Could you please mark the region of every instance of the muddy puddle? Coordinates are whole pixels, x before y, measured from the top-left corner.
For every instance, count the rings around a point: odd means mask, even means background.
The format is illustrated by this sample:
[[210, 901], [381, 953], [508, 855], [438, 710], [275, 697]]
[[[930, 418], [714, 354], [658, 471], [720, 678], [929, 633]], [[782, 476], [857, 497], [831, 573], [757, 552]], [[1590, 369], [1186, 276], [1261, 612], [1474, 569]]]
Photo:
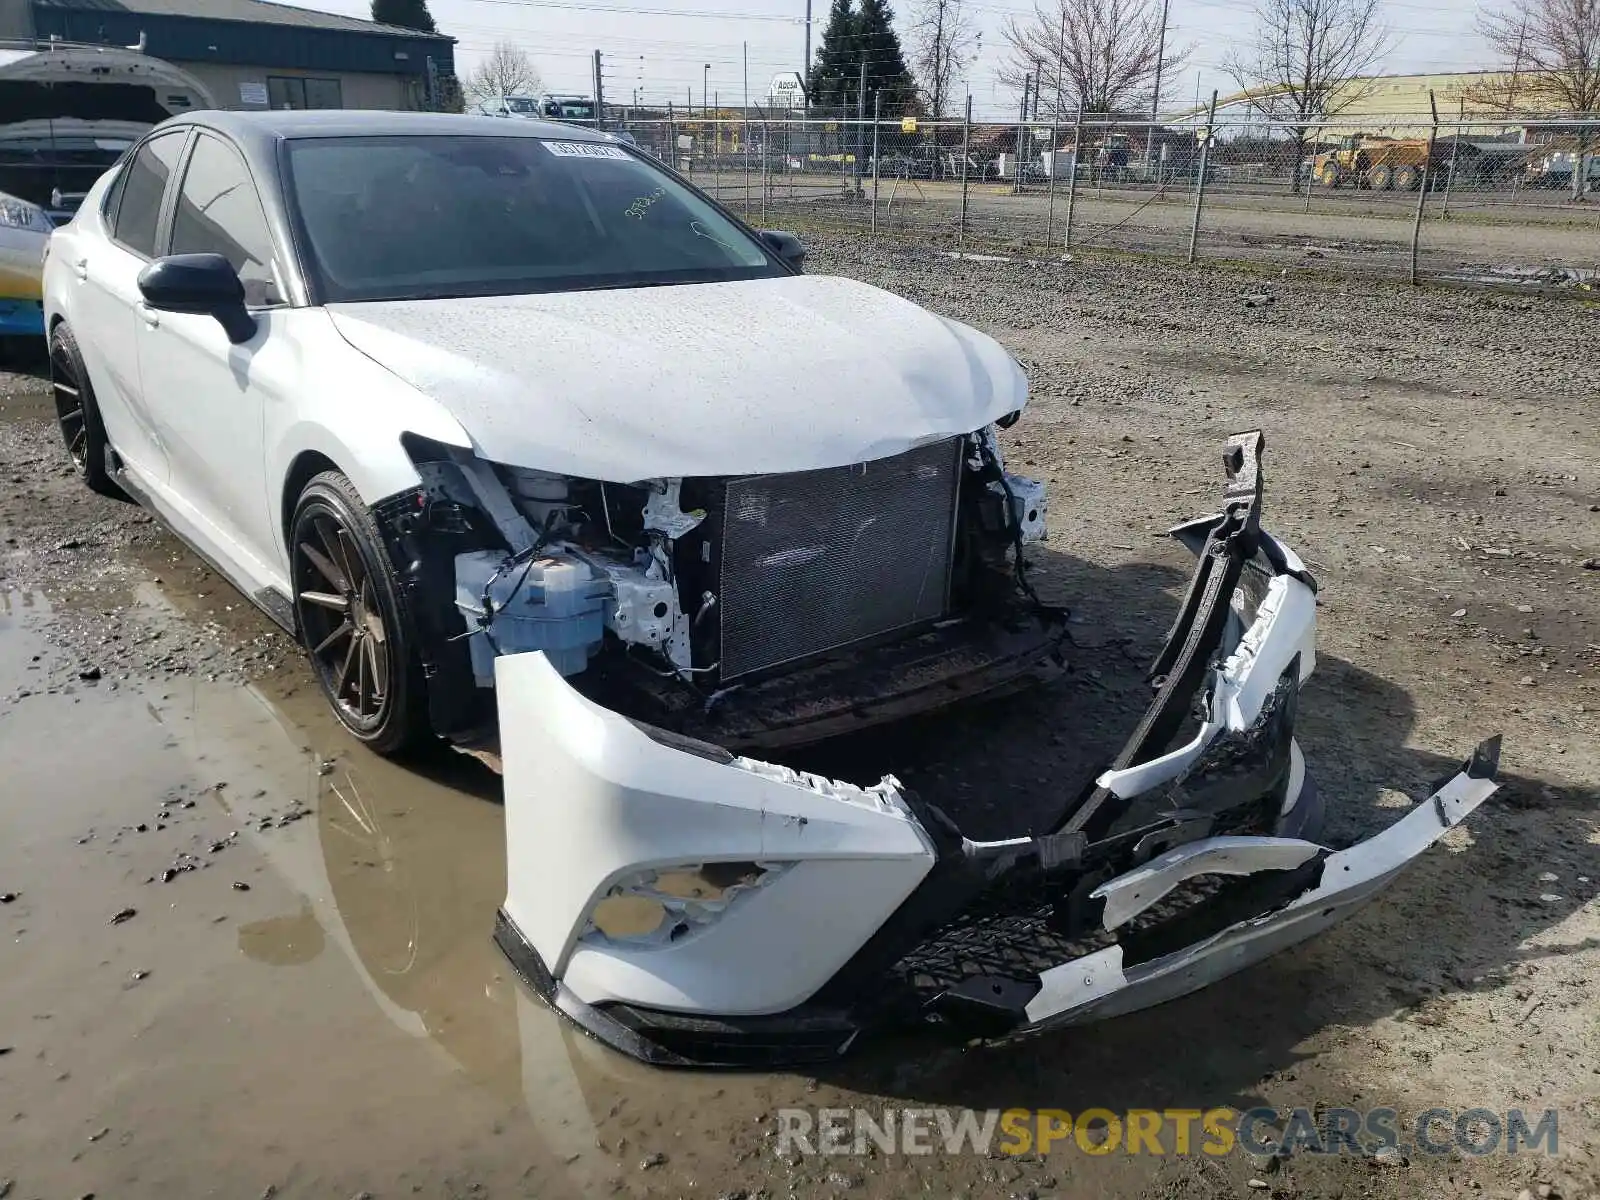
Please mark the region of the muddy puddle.
[[307, 681], [285, 679], [260, 688], [180, 680], [108, 683], [81, 679], [40, 634], [52, 611], [41, 596], [0, 592], [0, 695], [18, 698], [0, 711], [0, 760], [6, 767], [0, 891], [16, 894], [0, 913], [7, 978], [0, 1004], [0, 1178], [14, 1179], [24, 1194], [321, 1195], [515, 1187], [547, 1196], [682, 1186], [697, 1175], [729, 1176], [731, 1139], [756, 1150], [773, 1091], [802, 1096], [804, 1081], [659, 1074], [617, 1057], [564, 1027], [518, 984], [488, 937], [506, 880], [498, 779], [471, 761], [448, 755], [407, 770], [375, 758], [342, 736]]

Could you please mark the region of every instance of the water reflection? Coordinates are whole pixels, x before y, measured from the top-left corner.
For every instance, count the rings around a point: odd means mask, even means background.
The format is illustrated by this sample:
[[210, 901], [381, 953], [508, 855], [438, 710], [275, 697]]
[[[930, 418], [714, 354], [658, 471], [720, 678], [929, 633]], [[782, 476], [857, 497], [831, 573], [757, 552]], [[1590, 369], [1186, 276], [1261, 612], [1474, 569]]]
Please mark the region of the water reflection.
[[[693, 1144], [726, 1166], [730, 1130], [754, 1130], [768, 1100], [757, 1096], [771, 1080], [657, 1073], [592, 1043], [554, 1015], [521, 984], [490, 939], [494, 915], [505, 893], [505, 853], [498, 778], [472, 760], [444, 752], [424, 762], [399, 765], [374, 757], [342, 733], [310, 684], [297, 682], [273, 689], [199, 685], [182, 696], [182, 741], [201, 772], [224, 772], [229, 786], [216, 794], [276, 873], [304, 900], [298, 909], [240, 928], [239, 949], [253, 961], [287, 967], [332, 951], [345, 956], [380, 1013], [400, 1031], [439, 1046], [456, 1067], [528, 1119], [548, 1157], [545, 1168], [582, 1191], [611, 1187], [671, 1131], [681, 1163], [694, 1160]], [[277, 986], [295, 987], [288, 975]]]

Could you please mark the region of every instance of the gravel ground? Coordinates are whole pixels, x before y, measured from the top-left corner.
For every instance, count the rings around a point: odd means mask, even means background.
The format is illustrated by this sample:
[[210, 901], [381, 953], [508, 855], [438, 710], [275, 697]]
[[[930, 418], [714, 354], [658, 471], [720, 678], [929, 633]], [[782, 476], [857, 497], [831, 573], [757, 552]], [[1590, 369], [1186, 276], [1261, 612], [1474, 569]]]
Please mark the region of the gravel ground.
[[[1591, 995], [1600, 976], [1600, 568], [1600, 429], [1593, 412], [1594, 307], [1533, 297], [1379, 286], [1109, 261], [984, 263], [889, 246], [815, 239], [810, 269], [858, 276], [996, 334], [1027, 367], [1034, 401], [1006, 447], [1013, 466], [1052, 483], [1052, 541], [1037, 555], [1040, 590], [1074, 609], [1075, 668], [1061, 688], [817, 756], [817, 765], [857, 778], [885, 768], [957, 807], [969, 832], [1012, 831], [1074, 789], [1125, 731], [1144, 698], [1138, 670], [1167, 624], [1188, 564], [1160, 530], [1214, 508], [1227, 433], [1266, 430], [1267, 521], [1323, 581], [1319, 669], [1302, 702], [1301, 741], [1331, 807], [1333, 839], [1351, 839], [1391, 823], [1487, 733], [1505, 732], [1502, 793], [1376, 904], [1326, 937], [1183, 1002], [1013, 1049], [964, 1051], [922, 1044], [867, 1055], [816, 1078], [635, 1073], [585, 1044], [546, 1060], [529, 1049], [555, 1025], [517, 998], [485, 944], [504, 865], [490, 783], [436, 766], [404, 773], [343, 744], [320, 715], [294, 648], [141, 511], [82, 493], [67, 471], [36, 374], [0, 375], [0, 755], [55, 798], [33, 816], [47, 832], [0, 848], [0, 887], [22, 895], [0, 918], [19, 969], [0, 978], [0, 1047], [0, 1090], [19, 1114], [0, 1138], [0, 1179], [18, 1179], [21, 1195], [137, 1194], [222, 1181], [229, 1194], [517, 1194], [607, 1190], [626, 1195], [837, 1194], [1394, 1196], [1600, 1194], [1600, 1032]], [[1002, 1164], [976, 1158], [773, 1159], [770, 1112], [781, 1104], [1069, 1108], [1335, 1105], [1560, 1110], [1561, 1157], [1089, 1159], [1072, 1151]], [[164, 786], [201, 799], [194, 839], [243, 828], [260, 843], [228, 852], [255, 883], [247, 896], [217, 884], [187, 925], [182, 903], [110, 929], [102, 923], [188, 843], [174, 829], [116, 849], [73, 837], [95, 812], [121, 830], [160, 803]], [[170, 783], [154, 764], [197, 723], [259, 693], [276, 713], [266, 730], [241, 715]], [[91, 962], [122, 964], [132, 937], [177, 992], [136, 1002]], [[311, 883], [272, 822], [314, 811], [323, 881]], [[105, 728], [105, 752], [62, 757], [48, 729]], [[209, 924], [275, 893], [265, 931]], [[145, 1067], [179, 1072], [150, 1106], [133, 1083]], [[245, 974], [244, 960], [302, 962], [301, 974]], [[68, 1080], [74, 1028], [100, 1048]], [[343, 848], [361, 806], [358, 834], [380, 837], [383, 852]], [[551, 1083], [550, 1060], [576, 1073], [576, 1098]], [[423, 934], [390, 928], [399, 910], [421, 916]], [[120, 783], [89, 768], [125, 753]], [[237, 1095], [214, 1062], [236, 1054]], [[82, 935], [84, 957], [49, 951]]]

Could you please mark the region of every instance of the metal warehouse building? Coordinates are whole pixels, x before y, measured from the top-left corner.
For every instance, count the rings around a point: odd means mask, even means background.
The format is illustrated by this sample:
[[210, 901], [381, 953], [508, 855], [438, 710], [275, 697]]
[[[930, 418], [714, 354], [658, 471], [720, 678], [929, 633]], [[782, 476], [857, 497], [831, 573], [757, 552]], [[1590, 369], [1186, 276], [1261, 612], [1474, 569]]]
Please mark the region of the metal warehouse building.
[[233, 109], [331, 108], [422, 109], [437, 107], [441, 80], [454, 74], [452, 38], [261, 0], [0, 0], [0, 36], [143, 47], [148, 53], [182, 67], [207, 87], [219, 107]]

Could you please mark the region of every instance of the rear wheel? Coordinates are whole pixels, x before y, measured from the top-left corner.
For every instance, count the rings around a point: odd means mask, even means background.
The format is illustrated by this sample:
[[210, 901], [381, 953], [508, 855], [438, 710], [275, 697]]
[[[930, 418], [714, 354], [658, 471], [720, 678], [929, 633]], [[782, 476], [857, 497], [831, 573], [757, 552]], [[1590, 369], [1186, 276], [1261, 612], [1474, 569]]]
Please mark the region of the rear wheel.
[[1420, 181], [1420, 172], [1416, 167], [1408, 166], [1401, 166], [1394, 174], [1394, 185], [1397, 189], [1407, 191], [1416, 190]]
[[426, 742], [424, 685], [411, 626], [400, 600], [400, 589], [373, 519], [349, 480], [336, 470], [314, 476], [300, 495], [290, 527], [290, 546], [297, 626], [322, 692], [344, 727], [379, 754], [397, 755]]
[[1389, 165], [1380, 165], [1373, 168], [1369, 174], [1369, 183], [1372, 190], [1390, 191], [1394, 185], [1394, 171]]
[[127, 496], [112, 478], [107, 468], [108, 443], [92, 387], [74, 336], [69, 326], [63, 321], [54, 326], [49, 341], [49, 359], [51, 384], [59, 428], [73, 465], [84, 484], [98, 494], [125, 500]]

